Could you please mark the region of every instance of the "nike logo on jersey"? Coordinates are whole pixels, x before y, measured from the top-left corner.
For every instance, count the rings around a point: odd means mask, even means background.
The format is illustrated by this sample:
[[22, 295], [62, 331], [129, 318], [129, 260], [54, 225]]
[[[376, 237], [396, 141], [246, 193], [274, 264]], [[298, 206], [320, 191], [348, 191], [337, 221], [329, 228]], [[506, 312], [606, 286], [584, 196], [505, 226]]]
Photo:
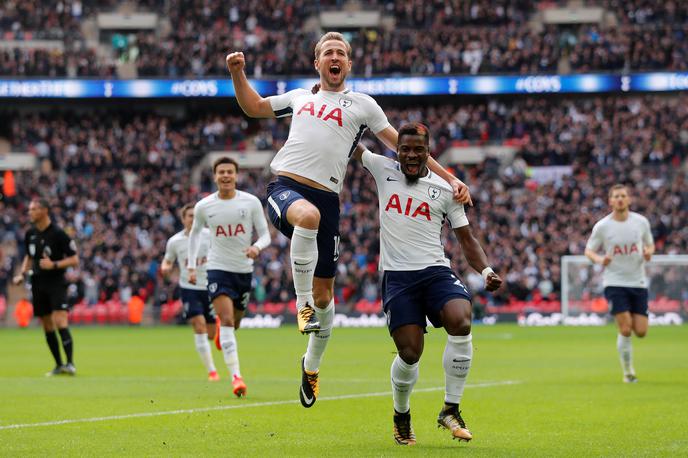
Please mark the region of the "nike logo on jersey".
[[398, 180], [388, 176], [386, 179], [388, 182], [394, 181], [398, 181]]

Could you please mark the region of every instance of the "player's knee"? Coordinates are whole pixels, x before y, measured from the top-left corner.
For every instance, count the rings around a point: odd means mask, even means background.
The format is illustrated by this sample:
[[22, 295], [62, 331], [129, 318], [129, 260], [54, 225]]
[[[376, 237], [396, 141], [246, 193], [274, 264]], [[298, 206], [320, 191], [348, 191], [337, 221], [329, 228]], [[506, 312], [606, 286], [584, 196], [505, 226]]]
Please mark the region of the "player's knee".
[[399, 350], [399, 357], [407, 364], [411, 365], [417, 363], [421, 357], [422, 351], [421, 349], [412, 347], [405, 347]]
[[298, 210], [295, 214], [293, 220], [292, 225], [306, 228], [311, 229], [316, 229], [319, 227], [320, 219], [320, 211], [314, 206], [310, 205], [308, 206], [304, 206]]
[[619, 328], [619, 332], [622, 336], [626, 337], [630, 337], [632, 335], [632, 331], [630, 327], [621, 327]]
[[220, 322], [221, 326], [228, 327], [234, 327], [235, 325], [235, 320], [230, 316], [220, 317]]
[[645, 337], [647, 333], [647, 330], [635, 330], [634, 332], [636, 336], [636, 337], [641, 338]]
[[472, 317], [470, 308], [462, 311], [449, 317], [445, 317], [444, 327], [448, 334], [454, 336], [464, 336], [470, 334], [471, 331]]

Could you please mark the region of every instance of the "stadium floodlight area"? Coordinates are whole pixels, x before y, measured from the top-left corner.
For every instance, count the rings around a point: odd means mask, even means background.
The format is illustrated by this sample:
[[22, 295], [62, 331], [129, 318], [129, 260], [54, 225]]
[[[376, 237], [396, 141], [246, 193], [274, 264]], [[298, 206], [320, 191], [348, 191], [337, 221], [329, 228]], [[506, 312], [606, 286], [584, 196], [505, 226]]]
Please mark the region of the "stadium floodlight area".
[[[652, 319], [662, 318], [679, 321], [688, 318], [688, 255], [655, 255], [646, 265], [646, 270], [649, 283], [649, 311]], [[562, 313], [564, 317], [574, 317], [584, 314], [607, 314], [609, 310], [608, 304], [604, 297], [604, 289], [602, 283], [602, 266], [591, 263], [589, 259], [584, 256], [563, 256], [561, 262], [561, 295]]]

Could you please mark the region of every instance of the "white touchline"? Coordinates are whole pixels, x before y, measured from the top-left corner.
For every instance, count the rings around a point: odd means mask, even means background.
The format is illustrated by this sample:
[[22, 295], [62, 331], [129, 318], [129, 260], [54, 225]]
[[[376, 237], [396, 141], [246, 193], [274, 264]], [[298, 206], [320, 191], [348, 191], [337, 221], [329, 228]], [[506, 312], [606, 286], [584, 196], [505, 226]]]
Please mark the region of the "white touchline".
[[[300, 400], [282, 400], [238, 405], [220, 406], [173, 410], [169, 411], [149, 412], [88, 418], [59, 420], [46, 422], [5, 425], [0, 426], [0, 430], [18, 429], [47, 426], [53, 426], [78, 423], [87, 423], [122, 420], [126, 419], [197, 413], [206, 412], [281, 405], [292, 404], [299, 404]], [[318, 401], [330, 401], [357, 398], [378, 397], [383, 396], [389, 396], [393, 393], [389, 392], [379, 392], [352, 394], [318, 398]], [[519, 384], [521, 381], [501, 381], [497, 382], [490, 382], [471, 384], [467, 384], [465, 388], [477, 388]], [[434, 387], [430, 388], [413, 389], [414, 392], [430, 392], [442, 390], [445, 387]]]

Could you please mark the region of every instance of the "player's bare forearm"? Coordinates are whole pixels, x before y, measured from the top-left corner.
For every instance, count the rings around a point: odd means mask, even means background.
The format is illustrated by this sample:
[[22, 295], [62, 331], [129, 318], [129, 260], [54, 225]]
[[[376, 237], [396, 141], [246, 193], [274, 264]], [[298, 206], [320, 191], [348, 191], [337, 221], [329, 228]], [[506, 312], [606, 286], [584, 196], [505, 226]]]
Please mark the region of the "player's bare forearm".
[[594, 264], [603, 264], [603, 260], [604, 258], [593, 251], [589, 249], [586, 249], [584, 253], [586, 257], [591, 260]]
[[268, 100], [263, 98], [252, 88], [244, 71], [245, 63], [245, 59], [242, 52], [234, 52], [227, 55], [226, 60], [228, 69], [232, 77], [232, 80], [235, 91], [235, 96], [239, 105], [247, 116], [259, 118], [274, 117], [274, 113]]
[[453, 230], [461, 245], [465, 257], [471, 268], [480, 273], [489, 266], [486, 255], [478, 240], [477, 240], [472, 232], [470, 225], [467, 225]]
[[29, 256], [25, 256], [23, 259], [20, 273], [23, 275], [27, 273], [30, 270], [31, 266], [31, 260]]

